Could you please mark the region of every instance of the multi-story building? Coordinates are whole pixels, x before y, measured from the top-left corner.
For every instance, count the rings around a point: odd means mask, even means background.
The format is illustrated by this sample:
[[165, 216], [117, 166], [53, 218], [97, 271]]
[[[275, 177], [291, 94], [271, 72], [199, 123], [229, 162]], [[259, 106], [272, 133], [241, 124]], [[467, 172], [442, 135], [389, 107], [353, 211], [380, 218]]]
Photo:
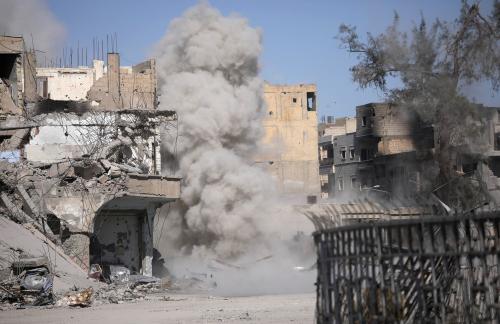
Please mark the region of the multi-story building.
[[321, 190], [321, 194], [322, 198], [327, 198], [332, 195], [335, 189], [334, 184], [335, 167], [334, 164], [334, 141], [336, 137], [350, 133], [356, 132], [356, 118], [350, 117], [343, 117], [335, 119], [331, 116], [328, 116], [326, 123], [321, 123], [318, 125], [319, 137], [318, 145], [319, 153], [319, 161], [320, 167], [319, 167]]
[[120, 68], [118, 54], [109, 52], [107, 67], [95, 63], [93, 67], [38, 69], [39, 75], [35, 74], [34, 54], [26, 51], [22, 37], [0, 36], [0, 43], [0, 206], [0, 214], [7, 215], [21, 223], [30, 223], [48, 239], [57, 244], [86, 271], [91, 264], [110, 265], [124, 265], [133, 273], [152, 276], [153, 240], [156, 212], [162, 205], [176, 201], [180, 196], [180, 178], [161, 176], [161, 135], [168, 125], [175, 122], [177, 117], [175, 111], [160, 111], [156, 109], [156, 79], [153, 62], [149, 61], [127, 69]]
[[264, 95], [267, 106], [267, 113], [263, 122], [265, 133], [263, 140], [263, 151], [255, 158], [256, 162], [268, 170], [276, 181], [279, 191], [284, 194], [301, 195], [318, 195], [320, 191], [317, 144], [318, 143], [316, 101], [316, 86], [312, 84], [286, 85], [274, 85], [266, 84], [264, 88]]

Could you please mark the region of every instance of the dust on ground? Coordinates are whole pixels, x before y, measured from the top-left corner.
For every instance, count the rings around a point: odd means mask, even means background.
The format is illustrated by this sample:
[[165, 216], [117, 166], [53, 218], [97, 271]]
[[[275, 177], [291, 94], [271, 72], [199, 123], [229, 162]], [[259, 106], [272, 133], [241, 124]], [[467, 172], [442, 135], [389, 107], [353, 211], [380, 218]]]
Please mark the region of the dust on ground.
[[5, 324], [14, 323], [103, 323], [109, 324], [118, 323], [122, 324], [131, 323], [267, 323], [312, 323], [314, 319], [315, 295], [311, 294], [275, 295], [237, 297], [216, 297], [204, 295], [192, 295], [172, 294], [152, 297], [148, 300], [144, 300], [133, 303], [113, 304], [106, 304], [84, 308], [31, 308], [0, 311], [0, 322]]

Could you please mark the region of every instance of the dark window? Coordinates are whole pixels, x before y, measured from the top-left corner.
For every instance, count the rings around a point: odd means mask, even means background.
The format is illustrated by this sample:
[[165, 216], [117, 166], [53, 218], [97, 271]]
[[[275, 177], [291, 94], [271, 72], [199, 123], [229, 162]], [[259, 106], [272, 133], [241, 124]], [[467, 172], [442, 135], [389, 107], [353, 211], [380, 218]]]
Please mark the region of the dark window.
[[368, 150], [366, 149], [361, 149], [361, 154], [360, 158], [362, 162], [363, 161], [368, 160]]
[[365, 127], [367, 123], [367, 119], [366, 116], [364, 116], [362, 117], [362, 121], [361, 125], [364, 127]]
[[333, 152], [333, 147], [332, 145], [328, 145], [327, 150], [327, 158], [333, 158], [334, 150]]
[[292, 102], [295, 103], [297, 103], [297, 98], [293, 97], [295, 98], [292, 98]]
[[356, 177], [351, 177], [351, 187], [352, 189], [356, 189], [357, 187], [357, 181]]
[[386, 172], [385, 165], [380, 165], [376, 166], [376, 176], [380, 178], [384, 177], [386, 176]]
[[15, 71], [16, 64], [16, 60], [18, 56], [17, 54], [1, 54], [0, 57], [0, 78], [5, 79], [11, 79], [9, 80], [14, 81], [16, 80]]
[[316, 97], [314, 92], [307, 92], [307, 110], [310, 111], [316, 111]]
[[496, 150], [496, 151], [500, 150], [500, 133], [495, 133], [494, 144], [494, 150]]
[[354, 147], [351, 147], [349, 151], [350, 159], [354, 159], [355, 155], [355, 151]]
[[340, 153], [342, 160], [345, 160], [346, 158], [346, 149], [347, 148], [343, 147], [340, 149]]

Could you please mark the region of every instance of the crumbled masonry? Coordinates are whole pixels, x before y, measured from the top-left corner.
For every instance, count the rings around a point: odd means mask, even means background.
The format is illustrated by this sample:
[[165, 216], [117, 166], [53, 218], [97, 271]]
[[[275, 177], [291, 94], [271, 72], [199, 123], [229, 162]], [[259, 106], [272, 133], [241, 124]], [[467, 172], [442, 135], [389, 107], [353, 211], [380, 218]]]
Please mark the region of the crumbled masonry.
[[[69, 78], [66, 90], [52, 87], [56, 74], [62, 79], [74, 73], [77, 78], [81, 71], [69, 69], [33, 69], [35, 56], [27, 50], [22, 37], [0, 36], [0, 66], [10, 73], [8, 78], [2, 78], [0, 85], [0, 229], [6, 231], [0, 240], [5, 239], [0, 248], [0, 278], [1, 300], [23, 304], [38, 305], [55, 303], [51, 290], [41, 290], [33, 283], [49, 276], [55, 279], [54, 284], [59, 296], [67, 281], [66, 276], [86, 290], [69, 296], [62, 304], [84, 306], [91, 305], [93, 295], [99, 295], [99, 281], [109, 281], [109, 275], [104, 272], [98, 277], [88, 280], [87, 275], [91, 266], [106, 270], [114, 266], [126, 267], [132, 277], [153, 278], [153, 227], [156, 212], [162, 205], [176, 201], [180, 194], [180, 178], [161, 176], [162, 162], [160, 150], [163, 133], [176, 129], [176, 114], [172, 111], [157, 111], [155, 64], [153, 60], [134, 66], [130, 71], [119, 66], [119, 54], [110, 52], [107, 69], [98, 60], [88, 72], [93, 83], [89, 89], [73, 93], [74, 87]], [[28, 257], [46, 257], [49, 272], [15, 274], [11, 270], [12, 264]], [[45, 301], [28, 301], [24, 295], [28, 287], [18, 284], [29, 280], [41, 298], [47, 297]], [[26, 231], [24, 241], [14, 242], [6, 228]], [[38, 243], [48, 247], [48, 251], [41, 252], [35, 248]], [[152, 285], [145, 278], [135, 285]], [[68, 91], [66, 96], [56, 91]], [[40, 84], [30, 82], [36, 78]]]

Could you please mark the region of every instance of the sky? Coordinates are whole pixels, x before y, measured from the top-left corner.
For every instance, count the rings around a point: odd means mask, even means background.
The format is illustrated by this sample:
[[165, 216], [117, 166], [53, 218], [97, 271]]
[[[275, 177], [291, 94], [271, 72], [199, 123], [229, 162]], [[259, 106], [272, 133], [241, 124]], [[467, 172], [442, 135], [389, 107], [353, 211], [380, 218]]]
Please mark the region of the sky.
[[[461, 0], [389, 0], [385, 1], [369, 0], [328, 0], [322, 1], [306, 0], [211, 0], [210, 3], [224, 14], [237, 14], [247, 18], [251, 26], [261, 28], [263, 35], [262, 78], [271, 83], [315, 83], [318, 87], [319, 116], [355, 116], [355, 106], [370, 102], [383, 100], [383, 94], [371, 89], [360, 89], [353, 83], [349, 69], [356, 61], [355, 57], [342, 49], [336, 37], [339, 25], [344, 23], [356, 26], [360, 34], [383, 32], [392, 21], [395, 10], [399, 15], [403, 29], [410, 29], [413, 23], [419, 22], [422, 13], [429, 22], [438, 17], [443, 20], [453, 20], [459, 13]], [[181, 14], [191, 6], [196, 4], [197, 0], [90, 0], [80, 1], [46, 0], [49, 8], [66, 30], [66, 45], [75, 47], [78, 42], [91, 50], [92, 38], [97, 37], [106, 40], [106, 34], [117, 34], [122, 65], [132, 65], [150, 57], [154, 44], [164, 35], [170, 21]], [[491, 93], [478, 86], [477, 94], [484, 103], [499, 106], [498, 97], [491, 98]], [[482, 8], [491, 8], [493, 0], [481, 0]]]

